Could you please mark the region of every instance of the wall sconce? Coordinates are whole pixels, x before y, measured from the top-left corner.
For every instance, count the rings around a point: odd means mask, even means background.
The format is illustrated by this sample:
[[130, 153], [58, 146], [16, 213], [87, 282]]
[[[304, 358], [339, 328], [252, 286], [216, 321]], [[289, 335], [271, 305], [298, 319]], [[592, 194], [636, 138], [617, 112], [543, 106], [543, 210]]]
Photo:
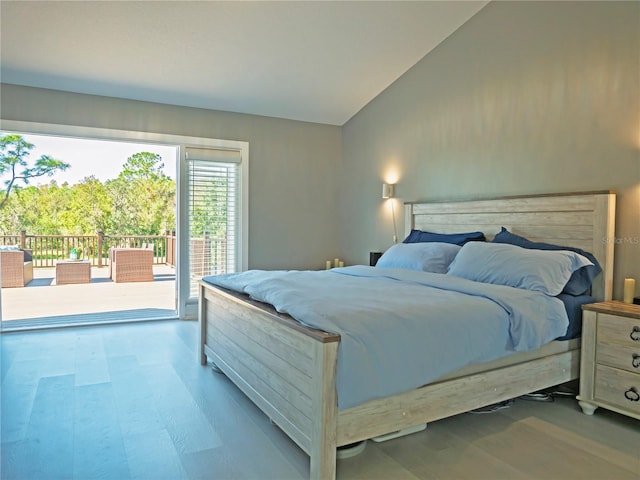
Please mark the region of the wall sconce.
[[383, 183], [382, 190], [382, 199], [390, 199], [393, 222], [394, 233], [393, 238], [393, 242], [397, 244], [397, 231], [395, 213], [393, 197], [394, 199], [394, 190], [395, 184], [389, 184]]

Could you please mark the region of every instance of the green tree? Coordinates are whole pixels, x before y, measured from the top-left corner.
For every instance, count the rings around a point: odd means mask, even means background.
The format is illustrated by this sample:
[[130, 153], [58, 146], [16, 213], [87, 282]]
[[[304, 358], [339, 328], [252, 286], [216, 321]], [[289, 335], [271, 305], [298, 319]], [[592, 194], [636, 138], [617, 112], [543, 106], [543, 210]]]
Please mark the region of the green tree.
[[171, 230], [175, 228], [175, 182], [162, 172], [163, 166], [160, 155], [149, 152], [139, 152], [128, 158], [123, 167], [122, 171], [116, 179], [108, 181], [105, 186], [113, 203], [108, 230], [123, 234], [156, 235], [166, 230]]
[[14, 234], [25, 229], [29, 234], [42, 235], [59, 235], [64, 234], [64, 225], [60, 222], [64, 212], [69, 208], [72, 191], [66, 183], [60, 186], [53, 180], [48, 184], [35, 186], [31, 185], [14, 191], [11, 195], [5, 207], [0, 212], [0, 234]]
[[75, 185], [64, 183], [60, 186], [53, 178], [48, 184], [30, 185], [12, 190], [0, 212], [0, 234], [15, 234], [23, 230], [34, 235], [94, 235], [98, 229], [113, 235], [156, 235], [175, 228], [176, 182], [162, 172], [164, 167], [159, 155], [148, 152], [139, 152], [128, 158], [122, 170], [116, 178], [103, 183], [94, 176], [87, 177]]
[[68, 202], [65, 209], [58, 217], [58, 223], [64, 235], [81, 235], [94, 234], [99, 230], [106, 230], [108, 226], [108, 219], [112, 212], [112, 201], [104, 185], [94, 176], [84, 177], [80, 183], [73, 185], [69, 191]]
[[13, 134], [0, 136], [0, 178], [6, 178], [4, 181], [4, 188], [0, 202], [0, 209], [2, 209], [8, 202], [11, 191], [18, 188], [17, 182], [21, 182], [28, 186], [30, 179], [46, 176], [52, 176], [56, 170], [66, 170], [70, 165], [62, 161], [54, 159], [48, 155], [43, 155], [37, 159], [30, 166], [27, 158], [34, 147], [34, 145], [26, 141], [21, 135]]
[[161, 156], [151, 152], [140, 152], [129, 157], [123, 166], [123, 170], [118, 176], [128, 181], [133, 181], [156, 180], [164, 178], [169, 178], [162, 171], [164, 167]]

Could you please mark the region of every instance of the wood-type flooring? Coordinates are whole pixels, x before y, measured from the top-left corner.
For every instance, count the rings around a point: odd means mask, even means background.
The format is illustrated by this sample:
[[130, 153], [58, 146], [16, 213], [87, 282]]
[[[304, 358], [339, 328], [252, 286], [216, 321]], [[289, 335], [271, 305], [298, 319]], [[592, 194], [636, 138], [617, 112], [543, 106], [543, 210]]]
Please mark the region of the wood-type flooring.
[[[172, 320], [165, 321], [110, 325], [3, 334], [1, 338], [1, 479], [72, 479], [302, 479], [308, 476], [309, 458], [263, 415], [227, 378], [197, 363], [197, 322]], [[640, 422], [599, 408], [593, 418], [582, 414], [574, 398], [557, 398], [552, 404], [516, 399], [510, 407], [490, 414], [464, 414], [432, 423], [423, 432], [382, 443], [368, 442], [364, 453], [338, 462], [338, 479], [640, 479]]]

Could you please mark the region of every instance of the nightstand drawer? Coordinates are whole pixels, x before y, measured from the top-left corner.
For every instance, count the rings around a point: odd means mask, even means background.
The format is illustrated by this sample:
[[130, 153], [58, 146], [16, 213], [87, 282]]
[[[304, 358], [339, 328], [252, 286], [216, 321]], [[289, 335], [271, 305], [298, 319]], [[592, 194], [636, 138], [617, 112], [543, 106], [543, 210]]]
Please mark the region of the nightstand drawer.
[[598, 343], [596, 350], [596, 363], [603, 364], [609, 366], [626, 370], [631, 372], [640, 374], [640, 345], [633, 347]]
[[596, 365], [595, 388], [594, 394], [595, 400], [604, 402], [636, 414], [640, 414], [640, 375], [600, 365]]
[[640, 319], [628, 318], [606, 314], [598, 314], [597, 339], [597, 343], [611, 343], [619, 345], [634, 346], [640, 347]]

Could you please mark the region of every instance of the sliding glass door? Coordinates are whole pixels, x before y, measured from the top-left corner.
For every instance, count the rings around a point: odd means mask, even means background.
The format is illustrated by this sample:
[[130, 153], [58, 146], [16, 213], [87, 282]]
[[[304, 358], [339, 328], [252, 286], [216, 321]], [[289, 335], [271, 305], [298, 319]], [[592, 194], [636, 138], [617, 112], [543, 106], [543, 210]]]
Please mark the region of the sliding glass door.
[[[60, 252], [53, 252], [57, 247], [44, 241], [46, 251], [39, 252], [34, 262], [49, 262], [54, 254], [61, 257], [55, 260], [71, 261], [74, 252], [80, 261], [91, 255], [91, 275], [97, 267], [102, 278], [91, 277], [91, 283], [114, 284], [109, 271], [109, 248], [152, 248], [154, 265], [159, 262], [165, 267], [174, 269], [169, 275], [162, 274], [152, 282], [158, 286], [174, 282], [171, 292], [162, 295], [171, 302], [173, 315], [183, 319], [195, 318], [197, 314], [197, 282], [203, 276], [217, 273], [244, 270], [248, 265], [248, 203], [249, 151], [248, 142], [132, 131], [123, 131], [99, 128], [5, 120], [1, 120], [2, 131], [79, 139], [144, 144], [147, 151], [153, 145], [173, 148], [177, 164], [175, 168], [175, 228], [168, 226], [151, 239], [146, 231], [140, 237], [132, 232], [123, 233], [120, 240], [116, 239], [117, 234], [104, 227], [101, 232], [90, 232], [97, 237], [95, 242], [91, 239], [77, 240], [82, 244], [64, 243]], [[123, 169], [120, 185], [112, 185], [116, 204], [113, 211], [123, 218], [127, 212], [121, 207], [127, 199], [126, 182], [134, 186], [139, 175], [154, 177], [155, 173], [146, 156], [138, 156]], [[138, 199], [134, 204], [140, 207], [140, 213], [149, 212], [144, 195], [145, 187], [128, 197]], [[81, 202], [70, 210], [81, 220], [89, 218], [94, 212], [82, 210], [89, 202]], [[83, 191], [87, 199], [100, 195], [96, 185], [89, 181]], [[46, 266], [53, 269], [47, 280], [38, 280], [55, 287], [55, 263]], [[8, 289], [1, 289], [1, 309], [7, 310]], [[139, 297], [145, 296], [133, 292], [134, 283], [123, 284], [128, 294]], [[40, 300], [19, 299], [16, 301], [47, 306]], [[87, 295], [78, 292], [70, 303], [77, 303]], [[109, 302], [114, 307], [122, 306], [122, 301], [115, 299]], [[95, 162], [95, 155], [88, 155], [87, 160]], [[100, 234], [103, 242], [98, 246]], [[56, 294], [61, 293], [62, 284]]]

